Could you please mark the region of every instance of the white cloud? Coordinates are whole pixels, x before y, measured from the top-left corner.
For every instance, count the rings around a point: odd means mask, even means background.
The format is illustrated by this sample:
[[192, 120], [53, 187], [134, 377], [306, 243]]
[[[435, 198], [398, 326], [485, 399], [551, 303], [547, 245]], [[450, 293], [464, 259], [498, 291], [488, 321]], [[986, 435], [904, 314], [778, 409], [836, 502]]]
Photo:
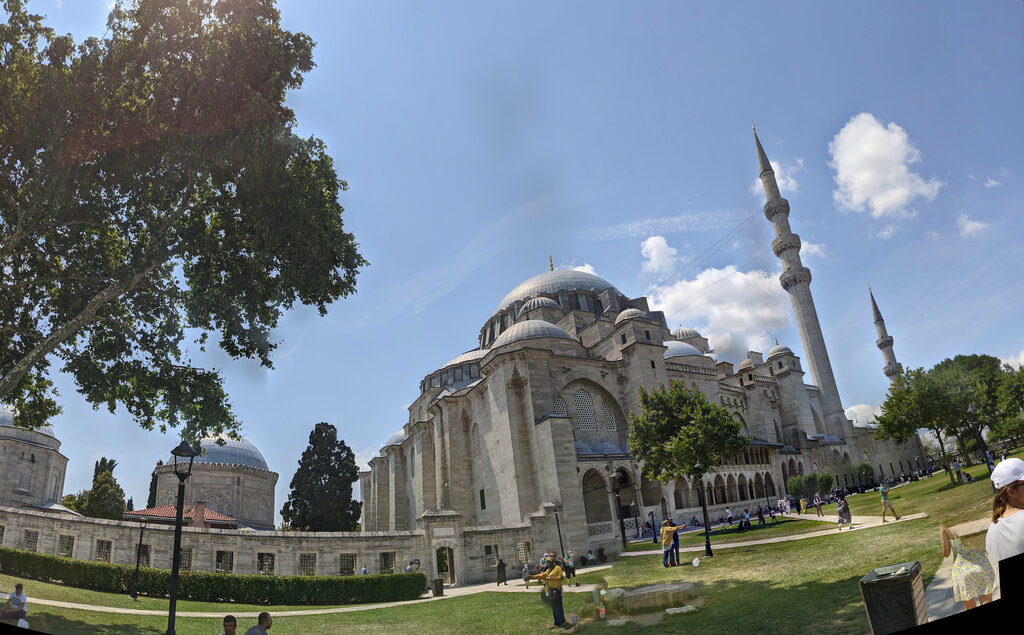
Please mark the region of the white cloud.
[[989, 226], [989, 224], [984, 222], [972, 220], [969, 218], [967, 214], [961, 214], [957, 220], [957, 224], [961, 238], [968, 238], [973, 237]]
[[579, 271], [587, 273], [594, 275], [597, 275], [594, 267], [588, 263], [584, 263], [583, 265], [571, 267], [571, 270]]
[[985, 187], [990, 188], [1001, 186], [1002, 182], [990, 177], [986, 180]]
[[1001, 363], [1010, 365], [1012, 368], [1016, 369], [1021, 366], [1024, 366], [1024, 349], [1016, 357], [1012, 356], [1008, 358], [1001, 358]]
[[802, 242], [801, 249], [801, 255], [808, 258], [817, 257], [826, 258], [825, 249], [825, 245], [821, 243]]
[[[803, 168], [804, 162], [802, 158], [795, 158], [795, 166], [785, 167], [775, 161], [770, 161], [780, 192], [784, 195], [797, 193], [799, 190], [799, 184], [795, 179], [793, 175]], [[763, 193], [763, 187], [759, 178], [755, 178], [751, 187], [751, 192], [756, 195]]]
[[670, 217], [649, 218], [588, 230], [583, 237], [590, 240], [603, 240], [641, 237], [655, 235], [662, 235], [686, 232], [711, 230], [729, 228], [740, 218], [740, 214], [732, 211], [716, 211], [712, 212], [692, 212]]
[[928, 230], [927, 235], [931, 238], [935, 240], [939, 240], [940, 236], [937, 232], [933, 230]]
[[660, 236], [652, 236], [644, 240], [641, 244], [641, 253], [645, 259], [642, 265], [643, 272], [670, 272], [676, 260], [676, 256], [677, 250], [669, 246], [665, 238]]
[[881, 414], [881, 406], [872, 406], [868, 404], [857, 404], [849, 407], [845, 410], [845, 414], [848, 419], [855, 422], [855, 424], [862, 426], [869, 423], [873, 423], [876, 417]]
[[369, 471], [369, 461], [378, 455], [380, 449], [366, 448], [355, 453], [355, 462], [360, 472], [361, 471]]
[[880, 230], [873, 233], [874, 236], [884, 240], [889, 238], [898, 231], [899, 227], [894, 224], [889, 224], [884, 227]]
[[776, 332], [790, 325], [790, 310], [788, 298], [778, 282], [777, 274], [758, 270], [739, 272], [732, 264], [722, 269], [710, 268], [700, 271], [693, 280], [682, 280], [666, 285], [652, 287], [648, 294], [652, 309], [664, 311], [669, 323], [681, 323], [695, 326], [715, 349], [720, 359], [736, 363], [745, 358], [748, 350], [767, 351], [773, 341], [770, 332]]
[[910, 170], [911, 164], [921, 161], [919, 151], [911, 144], [905, 131], [893, 122], [884, 126], [869, 113], [861, 113], [850, 119], [828, 145], [832, 159], [828, 164], [836, 171], [835, 180], [838, 186], [833, 195], [835, 203], [842, 208], [859, 212], [869, 210], [873, 218], [911, 218], [917, 213], [907, 208], [918, 196], [930, 201], [934, 199], [943, 183], [933, 177], [926, 181]]

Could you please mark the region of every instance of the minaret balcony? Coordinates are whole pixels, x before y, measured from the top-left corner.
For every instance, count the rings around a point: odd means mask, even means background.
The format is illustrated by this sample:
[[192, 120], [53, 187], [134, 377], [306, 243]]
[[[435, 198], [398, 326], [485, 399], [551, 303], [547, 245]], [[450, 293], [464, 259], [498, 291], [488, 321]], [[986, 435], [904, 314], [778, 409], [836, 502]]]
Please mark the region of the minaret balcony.
[[787, 233], [775, 239], [772, 243], [773, 252], [777, 257], [781, 257], [783, 253], [795, 250], [798, 252], [801, 246], [801, 242], [799, 236], [794, 233]]
[[885, 336], [877, 339], [876, 342], [876, 346], [880, 349], [884, 350], [884, 349], [892, 346], [893, 342], [893, 336]]
[[792, 288], [801, 284], [809, 284], [811, 281], [811, 271], [805, 267], [800, 267], [783, 272], [779, 279], [780, 283], [784, 290], [788, 292]]
[[780, 214], [789, 215], [790, 207], [788, 201], [783, 197], [767, 201], [763, 207], [764, 213], [768, 221], [772, 221], [774, 217]]
[[883, 371], [887, 378], [891, 378], [896, 375], [900, 374], [902, 371], [902, 364], [895, 362], [897, 363], [888, 364], [884, 366]]

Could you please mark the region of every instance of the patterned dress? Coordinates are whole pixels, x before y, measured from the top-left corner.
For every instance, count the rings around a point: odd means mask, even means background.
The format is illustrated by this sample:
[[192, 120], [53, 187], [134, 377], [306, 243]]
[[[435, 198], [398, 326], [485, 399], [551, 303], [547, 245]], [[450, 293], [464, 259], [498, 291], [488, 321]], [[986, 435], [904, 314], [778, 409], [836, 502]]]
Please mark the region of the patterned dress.
[[971, 600], [982, 595], [989, 595], [993, 593], [995, 588], [995, 573], [987, 555], [982, 551], [965, 546], [959, 538], [955, 538], [950, 541], [951, 553], [954, 557], [952, 576], [955, 601]]

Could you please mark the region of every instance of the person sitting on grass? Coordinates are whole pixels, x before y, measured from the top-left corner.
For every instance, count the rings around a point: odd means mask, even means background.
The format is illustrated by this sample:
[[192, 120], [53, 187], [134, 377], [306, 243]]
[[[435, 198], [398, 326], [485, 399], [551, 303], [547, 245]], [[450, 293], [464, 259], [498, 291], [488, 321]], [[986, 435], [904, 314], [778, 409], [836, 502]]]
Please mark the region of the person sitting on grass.
[[25, 617], [27, 609], [27, 599], [23, 591], [23, 584], [16, 584], [14, 592], [10, 595], [2, 610], [0, 610], [0, 620], [17, 620]]
[[223, 630], [219, 635], [236, 635], [237, 622], [235, 616], [231, 615], [228, 615], [223, 618]]

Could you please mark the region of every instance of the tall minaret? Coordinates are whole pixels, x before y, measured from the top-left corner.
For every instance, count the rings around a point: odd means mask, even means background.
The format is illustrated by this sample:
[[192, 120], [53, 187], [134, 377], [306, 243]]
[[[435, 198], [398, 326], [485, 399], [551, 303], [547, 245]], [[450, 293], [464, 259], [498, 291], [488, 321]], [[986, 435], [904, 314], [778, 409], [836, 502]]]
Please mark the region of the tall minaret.
[[887, 332], [884, 321], [881, 315], [869, 284], [869, 293], [871, 300], [874, 322], [878, 337], [876, 341], [876, 345], [882, 353], [885, 364], [883, 370], [884, 374], [888, 377], [891, 383], [895, 383], [899, 375], [902, 371], [902, 366], [896, 359], [893, 349], [893, 338], [887, 334]]
[[799, 236], [791, 231], [788, 220], [790, 208], [788, 201], [781, 197], [772, 167], [756, 134], [756, 128], [754, 133], [759, 162], [760, 176], [766, 199], [763, 209], [766, 218], [772, 223], [776, 237], [772, 244], [773, 251], [780, 260], [783, 268], [780, 284], [790, 297], [794, 315], [813, 382], [820, 390], [820, 397], [828, 433], [837, 436], [846, 436], [845, 429], [848, 424], [840, 398], [810, 290], [811, 273], [802, 263], [799, 255], [801, 243]]

